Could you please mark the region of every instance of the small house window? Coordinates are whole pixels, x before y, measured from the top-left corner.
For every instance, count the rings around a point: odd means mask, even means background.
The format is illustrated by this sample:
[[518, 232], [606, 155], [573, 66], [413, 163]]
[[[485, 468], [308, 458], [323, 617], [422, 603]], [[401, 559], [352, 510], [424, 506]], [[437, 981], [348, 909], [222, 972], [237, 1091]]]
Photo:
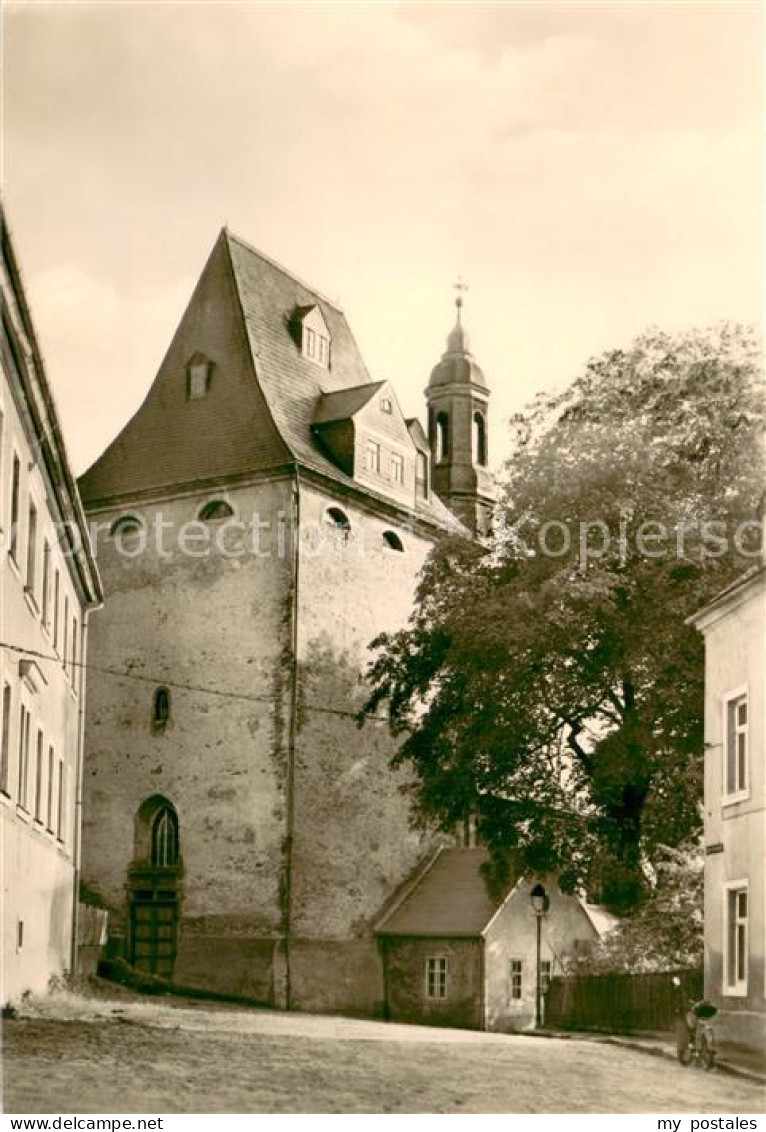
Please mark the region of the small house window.
[[446, 957], [428, 957], [426, 961], [426, 997], [433, 999], [443, 999], [447, 997], [448, 961]]
[[725, 795], [741, 795], [748, 791], [748, 702], [746, 692], [728, 698], [725, 702], [725, 730], [726, 734], [725, 753]]
[[368, 471], [378, 474], [380, 473], [381, 455], [381, 448], [379, 443], [368, 439], [365, 449], [365, 466]]
[[400, 538], [394, 531], [385, 531], [383, 534], [383, 540], [387, 547], [392, 550], [400, 553], [404, 551], [404, 547]]
[[187, 370], [187, 396], [189, 400], [200, 399], [206, 396], [209, 390], [212, 365], [208, 359], [199, 357], [190, 361]]
[[233, 509], [227, 501], [223, 500], [213, 500], [204, 505], [199, 512], [199, 519], [206, 522], [221, 521], [233, 517], [234, 513]]
[[151, 852], [151, 865], [155, 868], [173, 868], [177, 866], [179, 854], [178, 837], [178, 821], [175, 813], [169, 805], [165, 805], [157, 812], [152, 825]]
[[152, 719], [153, 727], [158, 730], [163, 729], [167, 726], [170, 718], [170, 697], [168, 689], [164, 687], [160, 687], [155, 692], [153, 704], [153, 714]]
[[518, 959], [510, 959], [509, 964], [509, 997], [511, 1001], [516, 1001], [522, 999], [522, 960]]
[[397, 453], [391, 455], [391, 478], [394, 483], [404, 484], [404, 457]]
[[730, 993], [746, 994], [748, 975], [748, 889], [745, 884], [729, 886], [725, 891], [726, 901], [726, 990]]
[[428, 498], [428, 459], [424, 452], [418, 452], [416, 456], [416, 492], [419, 497], [424, 498]]
[[307, 326], [304, 330], [305, 337], [304, 340], [304, 352], [306, 356], [313, 359], [315, 357], [316, 349], [316, 332], [311, 328]]
[[487, 462], [486, 428], [484, 416], [479, 412], [475, 412], [473, 419], [473, 459], [474, 463], [480, 466], [485, 466]]
[[380, 406], [381, 412], [390, 415], [393, 413], [393, 406], [392, 401], [389, 397], [385, 397], [381, 399]]
[[318, 344], [317, 359], [322, 366], [327, 367], [329, 363], [329, 341], [326, 336], [319, 334], [318, 336]]
[[438, 463], [443, 462], [449, 458], [449, 421], [447, 412], [439, 412], [436, 417], [435, 423], [436, 437], [436, 459]]

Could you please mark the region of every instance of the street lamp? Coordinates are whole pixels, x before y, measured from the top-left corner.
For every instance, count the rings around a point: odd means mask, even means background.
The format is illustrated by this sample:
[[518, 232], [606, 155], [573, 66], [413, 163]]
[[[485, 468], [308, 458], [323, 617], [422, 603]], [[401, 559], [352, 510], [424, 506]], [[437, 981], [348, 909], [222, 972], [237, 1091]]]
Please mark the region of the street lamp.
[[540, 1029], [542, 1025], [542, 998], [541, 975], [541, 931], [542, 919], [549, 907], [549, 898], [543, 885], [538, 883], [531, 891], [530, 898], [536, 918], [536, 995], [535, 1028]]

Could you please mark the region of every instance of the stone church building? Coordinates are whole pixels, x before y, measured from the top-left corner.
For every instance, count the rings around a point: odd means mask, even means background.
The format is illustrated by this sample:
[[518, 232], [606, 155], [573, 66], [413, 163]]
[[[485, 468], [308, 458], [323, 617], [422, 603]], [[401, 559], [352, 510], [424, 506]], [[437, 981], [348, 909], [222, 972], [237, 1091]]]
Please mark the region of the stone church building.
[[86, 898], [110, 909], [110, 946], [132, 963], [190, 986], [296, 1009], [376, 1013], [384, 1002], [383, 971], [374, 928], [407, 879], [434, 853], [434, 838], [411, 825], [403, 777], [388, 768], [395, 743], [383, 718], [357, 728], [370, 642], [382, 631], [402, 627], [410, 611], [418, 573], [434, 542], [447, 532], [465, 537], [486, 528], [493, 498], [487, 459], [488, 388], [458, 319], [427, 388], [428, 431], [403, 416], [390, 383], [372, 380], [340, 308], [225, 229], [219, 236], [145, 401], [112, 444], [79, 481], [107, 597], [104, 610], [92, 620], [84, 786], [82, 877]]

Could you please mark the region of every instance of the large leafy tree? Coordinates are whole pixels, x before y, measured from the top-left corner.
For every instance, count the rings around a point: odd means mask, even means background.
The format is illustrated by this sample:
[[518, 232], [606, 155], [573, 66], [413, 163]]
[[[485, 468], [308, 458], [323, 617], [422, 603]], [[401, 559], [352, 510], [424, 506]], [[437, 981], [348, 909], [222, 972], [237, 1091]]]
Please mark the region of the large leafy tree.
[[445, 827], [476, 813], [500, 878], [511, 868], [558, 872], [564, 886], [586, 884], [616, 911], [635, 910], [645, 895], [646, 866], [664, 845], [677, 845], [699, 829], [703, 754], [703, 655], [700, 637], [684, 620], [746, 567], [752, 566], [760, 538], [758, 508], [763, 489], [763, 411], [758, 346], [749, 330], [730, 325], [676, 337], [655, 330], [588, 363], [583, 374], [564, 392], [542, 396], [513, 421], [513, 450], [500, 478], [499, 522], [492, 542], [480, 550], [463, 539], [446, 540], [432, 555], [423, 573], [413, 616], [406, 630], [376, 639], [368, 710], [387, 709], [393, 728], [404, 735], [395, 762], [412, 765], [418, 810]]

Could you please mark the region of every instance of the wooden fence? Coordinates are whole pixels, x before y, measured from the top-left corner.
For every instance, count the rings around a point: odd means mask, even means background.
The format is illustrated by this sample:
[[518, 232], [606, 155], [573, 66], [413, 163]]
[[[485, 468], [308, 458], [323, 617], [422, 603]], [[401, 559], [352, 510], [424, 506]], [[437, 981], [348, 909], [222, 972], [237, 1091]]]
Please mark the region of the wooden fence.
[[680, 970], [666, 973], [591, 975], [553, 978], [545, 998], [545, 1025], [553, 1029], [572, 1030], [595, 1030], [619, 1033], [672, 1030], [677, 1012], [678, 992], [672, 982], [673, 975], [679, 975], [686, 999], [700, 999], [703, 995], [703, 973], [696, 970]]

